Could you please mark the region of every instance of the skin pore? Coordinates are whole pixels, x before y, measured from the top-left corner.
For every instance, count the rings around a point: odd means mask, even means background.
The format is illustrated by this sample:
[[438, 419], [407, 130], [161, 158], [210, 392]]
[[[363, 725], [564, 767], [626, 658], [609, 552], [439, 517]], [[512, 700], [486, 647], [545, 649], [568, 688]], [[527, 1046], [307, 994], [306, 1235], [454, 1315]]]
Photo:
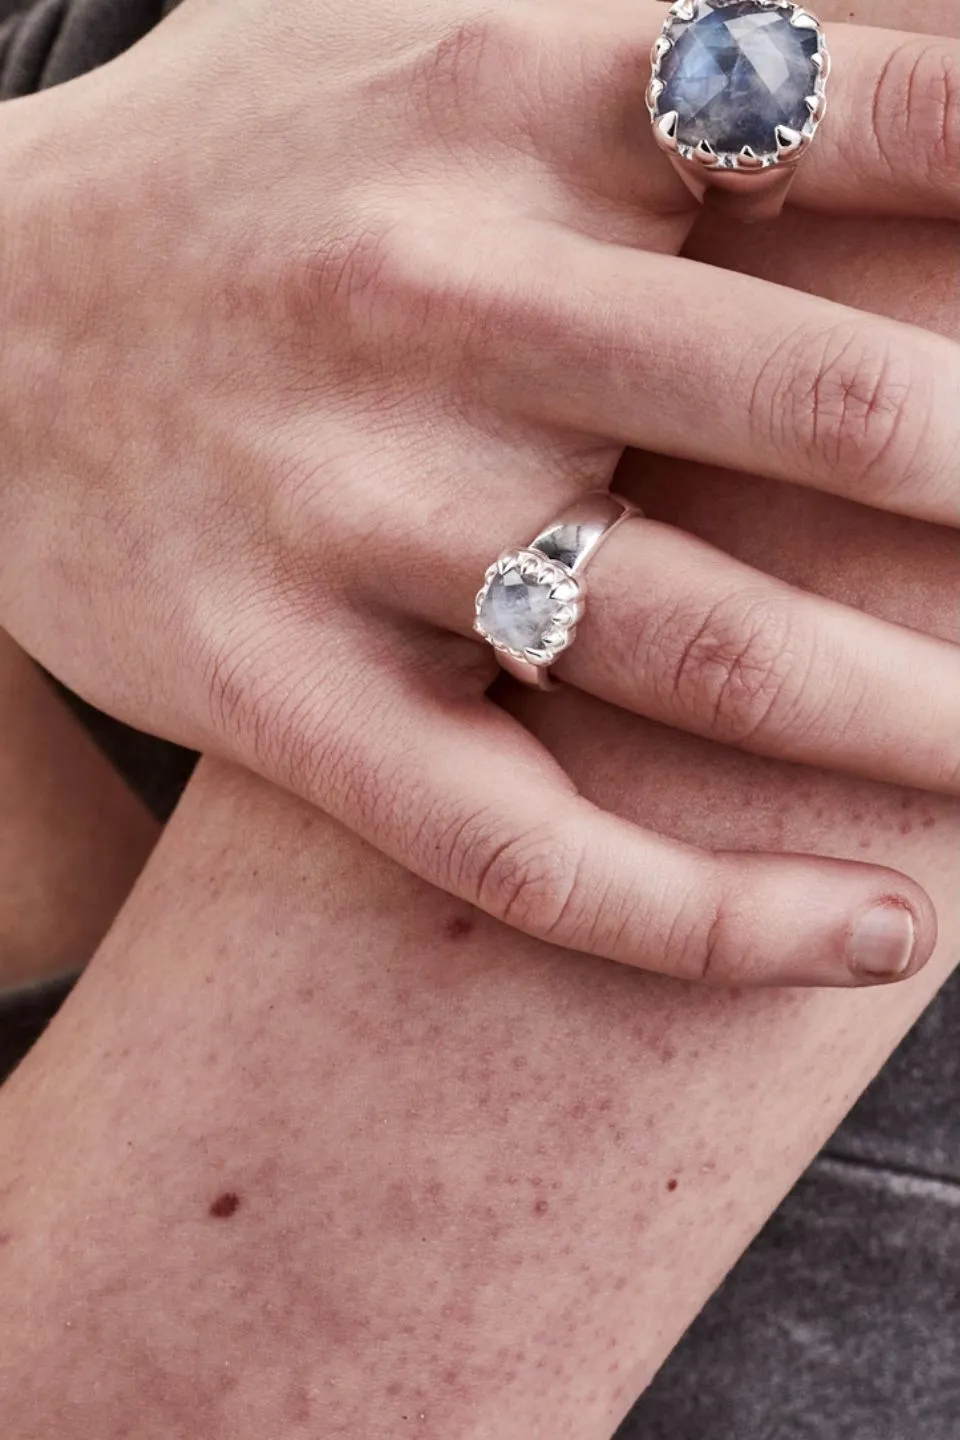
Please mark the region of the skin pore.
[[[638, 721], [572, 692], [547, 699], [508, 697], [594, 799], [674, 835], [710, 844], [870, 856], [915, 874], [938, 904], [942, 939], [931, 966], [909, 985], [870, 993], [710, 992], [563, 953], [510, 932], [407, 875], [318, 814], [237, 770], [205, 763], [119, 921], [62, 1016], [0, 1097], [0, 1278], [0, 1402], [9, 1439], [167, 1440], [417, 1436], [419, 1440], [604, 1440], [726, 1269], [931, 995], [960, 952], [960, 805], [748, 757]], [[631, 458], [621, 478], [655, 517], [683, 525], [778, 575], [953, 641], [960, 640], [958, 537], [808, 492]], [[791, 216], [777, 232], [715, 232], [703, 254], [956, 333], [955, 230], [941, 225], [845, 225]]]

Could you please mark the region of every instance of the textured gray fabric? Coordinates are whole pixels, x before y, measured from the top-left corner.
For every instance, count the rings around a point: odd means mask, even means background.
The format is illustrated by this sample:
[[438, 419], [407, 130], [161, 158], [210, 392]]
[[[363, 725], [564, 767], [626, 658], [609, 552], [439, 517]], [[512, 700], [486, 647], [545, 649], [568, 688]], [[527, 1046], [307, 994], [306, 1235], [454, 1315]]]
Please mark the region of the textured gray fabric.
[[951, 980], [692, 1327], [619, 1433], [616, 1440], [960, 1440], [960, 1068], [960, 972]]
[[960, 1433], [960, 1184], [919, 1180], [852, 1162], [821, 1158], [798, 1185], [681, 1344], [620, 1433], [618, 1440], [956, 1440]]
[[[689, 1332], [620, 1432], [616, 1440], [960, 1440], [960, 1122], [955, 1114], [960, 1096], [960, 980], [957, 976], [915, 1030]], [[155, 22], [165, 6], [154, 0], [0, 0], [0, 99], [56, 83], [115, 56]], [[161, 814], [168, 812], [189, 770], [190, 756], [80, 709], [103, 744]], [[20, 1053], [51, 1007], [35, 1006], [29, 1017], [7, 1015], [8, 1046]]]

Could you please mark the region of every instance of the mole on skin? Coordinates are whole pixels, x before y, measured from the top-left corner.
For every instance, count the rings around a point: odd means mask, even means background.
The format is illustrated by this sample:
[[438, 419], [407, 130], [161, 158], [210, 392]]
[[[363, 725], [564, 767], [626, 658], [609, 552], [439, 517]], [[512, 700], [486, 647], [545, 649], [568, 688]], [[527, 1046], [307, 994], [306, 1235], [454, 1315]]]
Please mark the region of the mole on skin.
[[235, 1214], [240, 1205], [240, 1199], [238, 1195], [232, 1192], [227, 1192], [218, 1197], [209, 1207], [209, 1214], [212, 1218], [223, 1219], [229, 1219]]

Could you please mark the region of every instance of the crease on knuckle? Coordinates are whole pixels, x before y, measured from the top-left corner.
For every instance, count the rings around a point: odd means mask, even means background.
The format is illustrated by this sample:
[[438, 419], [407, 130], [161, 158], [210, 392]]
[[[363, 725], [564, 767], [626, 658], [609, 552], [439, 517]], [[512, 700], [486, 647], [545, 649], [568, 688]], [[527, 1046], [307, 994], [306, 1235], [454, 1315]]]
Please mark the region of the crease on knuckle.
[[[256, 634], [232, 633], [209, 651], [204, 668], [204, 681], [214, 736], [230, 755], [300, 795], [317, 801], [327, 794], [329, 777], [336, 771], [330, 751], [336, 749], [323, 716], [317, 710], [315, 680], [305, 676], [302, 683], [291, 683], [290, 676], [277, 661], [276, 636], [272, 626], [262, 622]], [[323, 691], [326, 710], [335, 702], [332, 692]]]
[[672, 703], [695, 720], [710, 737], [732, 745], [761, 741], [788, 722], [796, 691], [795, 678], [807, 668], [800, 662], [801, 646], [785, 600], [738, 594], [722, 599], [699, 616], [691, 635], [689, 612], [678, 614], [662, 630], [658, 641], [667, 658], [667, 677]]
[[938, 39], [912, 36], [895, 46], [878, 75], [872, 96], [870, 129], [880, 161], [893, 177], [901, 180], [907, 170], [914, 172], [922, 183], [940, 190], [955, 200], [960, 190], [960, 51]]
[[[819, 336], [799, 331], [788, 344], [781, 345], [770, 363], [770, 371], [758, 381], [755, 396], [759, 408], [767, 410], [770, 431], [788, 467], [797, 479], [818, 479], [827, 471], [853, 499], [865, 498], [863, 487], [869, 485], [871, 498], [880, 498], [902, 480], [902, 470], [912, 463], [909, 420], [914, 387], [908, 361], [889, 346], [875, 341], [869, 325], [841, 323]], [[766, 405], [758, 399], [766, 391]]]
[[519, 80], [518, 69], [522, 69], [530, 50], [526, 22], [518, 14], [488, 6], [457, 20], [424, 50], [403, 75], [397, 77], [434, 127], [441, 120], [441, 134], [447, 129], [450, 114], [467, 117], [472, 130], [476, 125], [478, 114], [492, 93], [503, 94], [510, 76]]
[[556, 937], [562, 943], [570, 943], [567, 937], [578, 932], [583, 860], [582, 849], [559, 837], [555, 828], [545, 823], [498, 841], [473, 844], [476, 827], [468, 825], [459, 835], [461, 864], [468, 876], [467, 888], [477, 905], [513, 927], [548, 941]]
[[722, 889], [715, 891], [710, 901], [705, 904], [703, 885], [698, 885], [691, 892], [687, 903], [679, 908], [668, 937], [667, 944], [671, 972], [682, 979], [699, 983], [728, 985], [736, 982], [742, 971], [742, 946], [733, 938], [735, 927], [731, 924], [737, 904]]

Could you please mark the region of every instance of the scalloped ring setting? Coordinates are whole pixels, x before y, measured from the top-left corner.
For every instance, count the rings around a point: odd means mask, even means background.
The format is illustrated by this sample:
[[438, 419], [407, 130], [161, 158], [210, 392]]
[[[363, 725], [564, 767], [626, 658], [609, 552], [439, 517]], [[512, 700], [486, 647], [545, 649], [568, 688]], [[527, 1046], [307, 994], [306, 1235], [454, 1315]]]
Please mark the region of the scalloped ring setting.
[[522, 682], [543, 690], [554, 687], [549, 671], [553, 663], [573, 643], [584, 609], [586, 587], [583, 571], [602, 543], [627, 519], [642, 516], [642, 512], [618, 496], [606, 492], [589, 495], [572, 506], [525, 547], [504, 552], [486, 571], [484, 582], [476, 598], [474, 629], [492, 646], [502, 667]]
[[771, 219], [780, 212], [799, 160], [812, 141], [825, 110], [830, 58], [821, 21], [792, 0], [675, 0], [651, 53], [652, 69], [646, 100], [656, 140], [696, 198], [746, 219]]

